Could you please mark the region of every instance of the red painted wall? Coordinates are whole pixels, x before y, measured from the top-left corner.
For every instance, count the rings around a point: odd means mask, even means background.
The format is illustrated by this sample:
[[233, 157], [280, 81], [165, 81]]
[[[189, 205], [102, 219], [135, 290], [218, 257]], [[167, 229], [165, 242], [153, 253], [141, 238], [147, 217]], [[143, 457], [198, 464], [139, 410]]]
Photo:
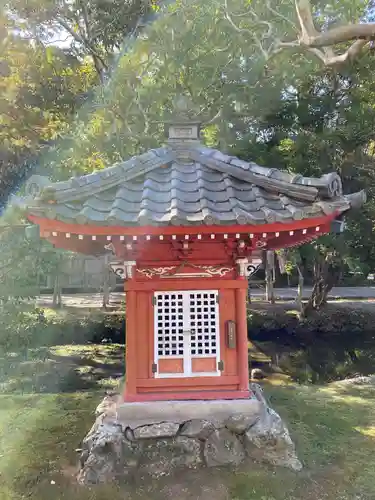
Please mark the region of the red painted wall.
[[[219, 399], [221, 393], [233, 391], [234, 398], [239, 390], [240, 380], [238, 370], [238, 349], [247, 350], [247, 342], [242, 344], [238, 342], [236, 348], [231, 349], [227, 346], [226, 337], [226, 321], [231, 320], [236, 321], [235, 289], [246, 287], [246, 282], [238, 280], [207, 279], [187, 280], [189, 281], [154, 279], [142, 284], [132, 280], [126, 283], [127, 293], [131, 298], [127, 310], [127, 377], [125, 399], [136, 400], [140, 394], [145, 398], [147, 394], [154, 395], [164, 393], [161, 397], [175, 399], [177, 395], [186, 392], [186, 399], [189, 399], [191, 393], [200, 393], [202, 398], [207, 391], [214, 391]], [[224, 369], [221, 376], [213, 377], [167, 378], [154, 378], [152, 371], [152, 365], [154, 361], [154, 308], [152, 300], [154, 291], [167, 290], [210, 289], [219, 291], [220, 345], [221, 359], [224, 363]]]

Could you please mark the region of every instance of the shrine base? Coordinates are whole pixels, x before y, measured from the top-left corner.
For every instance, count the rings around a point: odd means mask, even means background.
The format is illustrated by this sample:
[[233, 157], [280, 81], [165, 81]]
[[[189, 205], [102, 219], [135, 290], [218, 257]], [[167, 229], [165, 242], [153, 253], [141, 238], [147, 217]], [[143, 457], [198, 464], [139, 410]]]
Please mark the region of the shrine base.
[[248, 400], [192, 401], [176, 401], [133, 403], [119, 403], [118, 397], [110, 396], [105, 398], [97, 410], [97, 420], [83, 442], [78, 478], [79, 484], [98, 484], [146, 474], [157, 476], [171, 473], [174, 469], [183, 467], [194, 468], [198, 467], [237, 466], [243, 462], [259, 461], [300, 470], [302, 466], [295, 453], [295, 448], [288, 431], [278, 414], [268, 406], [258, 385], [253, 384], [252, 389], [254, 396]]

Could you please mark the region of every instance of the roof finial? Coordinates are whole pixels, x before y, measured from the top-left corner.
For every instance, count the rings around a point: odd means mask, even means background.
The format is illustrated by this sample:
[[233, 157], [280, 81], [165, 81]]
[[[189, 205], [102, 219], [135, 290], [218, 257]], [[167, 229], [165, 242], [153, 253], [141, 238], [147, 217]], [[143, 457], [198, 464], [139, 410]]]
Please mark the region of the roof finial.
[[184, 94], [177, 94], [173, 100], [173, 113], [174, 117], [178, 120], [182, 120], [187, 121], [196, 120], [197, 113], [198, 111], [191, 98]]
[[177, 95], [174, 100], [174, 104], [175, 110], [179, 113], [185, 113], [192, 107], [192, 103], [191, 99], [186, 96], [181, 94], [182, 95]]
[[179, 92], [173, 99], [172, 103], [173, 107], [173, 111], [171, 119], [166, 122], [169, 126], [168, 134], [169, 144], [176, 144], [187, 141], [199, 141], [199, 129], [200, 121], [197, 117], [198, 111], [191, 98], [185, 94]]

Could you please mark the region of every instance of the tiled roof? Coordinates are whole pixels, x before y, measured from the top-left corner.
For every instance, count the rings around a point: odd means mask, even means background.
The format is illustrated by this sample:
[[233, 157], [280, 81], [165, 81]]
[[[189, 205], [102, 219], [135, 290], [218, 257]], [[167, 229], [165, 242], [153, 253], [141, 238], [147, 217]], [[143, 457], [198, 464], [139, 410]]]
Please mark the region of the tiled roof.
[[355, 206], [361, 205], [366, 200], [363, 192], [343, 196], [340, 176], [334, 173], [318, 178], [308, 178], [271, 168], [267, 168], [226, 155], [193, 141], [189, 143], [171, 144], [167, 147], [156, 149], [96, 173], [62, 182], [51, 184], [44, 178], [34, 176], [28, 181], [27, 190], [34, 197], [28, 204], [28, 212], [32, 215], [73, 223], [93, 225], [140, 226], [148, 225], [261, 224], [276, 222], [288, 222], [327, 215], [334, 212], [343, 213]]

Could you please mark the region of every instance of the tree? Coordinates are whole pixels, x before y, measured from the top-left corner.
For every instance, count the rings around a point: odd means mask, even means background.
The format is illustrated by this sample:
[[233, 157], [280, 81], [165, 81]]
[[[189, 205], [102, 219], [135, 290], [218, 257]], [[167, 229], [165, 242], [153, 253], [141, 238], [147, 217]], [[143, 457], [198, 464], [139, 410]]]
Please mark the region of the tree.
[[[373, 82], [369, 76], [375, 68], [375, 62], [368, 56], [362, 62], [342, 75], [332, 74], [328, 69], [322, 69], [319, 73], [295, 80], [295, 86], [282, 94], [278, 107], [271, 112], [267, 110], [254, 121], [253, 132], [237, 144], [234, 152], [244, 158], [250, 158], [264, 165], [269, 165], [306, 175], [319, 176], [334, 168], [342, 175], [345, 189], [349, 192], [365, 188], [372, 200], [375, 183], [375, 163], [372, 147], [375, 116], [373, 110]], [[319, 308], [326, 302], [327, 294], [346, 270], [361, 270], [365, 273], [373, 269], [375, 265], [373, 226], [375, 219], [374, 204], [370, 201], [361, 211], [348, 216], [346, 229], [344, 235], [330, 235], [288, 253], [289, 273], [293, 269], [297, 270], [302, 285], [302, 278], [311, 275], [313, 279], [313, 291], [309, 300], [301, 309], [302, 315]]]
[[4, 16], [1, 20], [3, 29], [0, 34], [0, 43], [2, 47], [0, 58], [1, 77], [0, 82], [0, 140], [0, 206], [4, 206], [10, 194], [20, 185], [42, 151], [52, 142], [63, 136], [79, 105], [79, 96], [93, 85], [93, 70], [86, 62], [82, 63], [55, 46], [46, 48], [40, 45], [31, 43], [15, 34], [15, 25], [12, 20]]
[[[65, 140], [53, 145], [45, 163], [52, 164], [57, 176], [67, 177], [78, 171], [87, 172], [136, 153], [141, 149], [152, 147], [163, 138], [163, 119], [171, 110], [172, 98], [178, 87], [191, 95], [206, 126], [204, 132], [206, 140], [225, 149], [249, 132], [253, 120], [265, 106], [269, 109], [277, 104], [281, 91], [293, 85], [295, 80], [307, 73], [312, 73], [319, 67], [306, 57], [306, 47], [314, 53], [321, 48], [300, 43], [310, 10], [313, 20], [323, 25], [324, 35], [337, 21], [344, 25], [346, 17], [358, 21], [368, 12], [367, 4], [357, 0], [340, 2], [333, 12], [329, 5], [316, 1], [311, 5], [305, 0], [279, 0], [275, 2], [259, 0], [252, 0], [247, 11], [243, 12], [243, 2], [239, 0], [214, 0], [204, 3], [193, 0], [180, 0], [176, 3], [135, 0], [119, 4], [93, 0], [84, 4], [79, 0], [64, 2], [12, 0], [8, 3], [19, 29], [44, 46], [65, 33], [70, 33], [66, 44], [68, 52], [82, 58], [89, 55], [103, 83], [106, 79], [102, 77], [109, 67], [113, 67], [109, 80], [95, 93], [90, 94], [87, 114], [80, 117], [66, 135]], [[126, 50], [121, 51], [121, 41], [129, 33], [134, 35]], [[158, 14], [152, 23], [145, 23], [148, 13], [151, 17], [158, 7]], [[115, 57], [118, 64], [112, 65]]]
[[0, 251], [1, 255], [0, 268], [0, 302], [5, 303], [20, 299], [32, 297], [39, 295], [39, 281], [42, 274], [50, 274], [56, 266], [59, 259], [59, 255], [55, 250], [52, 245], [45, 241], [28, 235], [27, 228], [25, 224], [0, 225]]
[[[143, 28], [142, 33], [119, 59], [109, 81], [94, 98], [89, 118], [77, 123], [72, 135], [77, 140], [64, 150], [74, 150], [73, 155], [59, 154], [59, 158], [65, 157], [63, 171], [71, 172], [73, 162], [78, 170], [88, 171], [95, 165], [99, 168], [156, 145], [163, 139], [163, 123], [171, 111], [173, 97], [177, 91], [186, 92], [191, 96], [205, 125], [203, 132], [207, 141], [225, 150], [248, 133], [254, 119], [266, 109], [276, 107], [282, 93], [291, 88], [306, 74], [314, 74], [321, 66], [319, 60], [308, 58], [299, 43], [298, 48], [290, 45], [299, 31], [295, 7], [291, 0], [280, 0], [276, 3], [252, 0], [247, 11], [243, 12], [243, 1], [233, 0], [223, 3], [219, 0], [204, 3], [193, 0], [181, 0], [175, 4], [163, 6], [154, 22]], [[363, 3], [358, 0], [354, 2], [342, 1], [333, 14], [321, 4], [314, 4], [313, 12], [317, 20], [343, 21], [345, 16], [360, 17], [363, 13]]]
[[[361, 268], [361, 263], [348, 245], [345, 237], [336, 235], [325, 235], [312, 243], [303, 245], [299, 248], [285, 249], [286, 272], [292, 274], [295, 269], [298, 274], [298, 291], [297, 302], [300, 312], [300, 317], [304, 318], [312, 312], [320, 309], [326, 304], [329, 293], [335, 285], [337, 285], [342, 274], [345, 266], [353, 270], [357, 270]], [[304, 276], [309, 272], [312, 276], [312, 291], [309, 298], [305, 304], [302, 300], [302, 291], [304, 280]]]
[[[372, 13], [372, 5], [370, 1], [360, 2], [341, 2], [333, 8], [331, 4], [321, 1], [299, 0], [295, 0], [295, 10], [294, 15], [285, 16], [279, 7], [286, 3], [281, 0], [275, 4], [270, 0], [266, 0], [265, 9], [259, 10], [259, 2], [251, 2], [250, 6], [246, 12], [233, 14], [229, 9], [227, 0], [225, 0], [225, 16], [235, 30], [239, 32], [245, 32], [256, 40], [262, 53], [266, 60], [270, 59], [285, 49], [289, 49], [306, 51], [315, 56], [327, 67], [338, 67], [347, 62], [352, 62], [357, 59], [366, 51], [372, 48], [372, 43], [375, 37], [375, 23], [367, 22]], [[280, 21], [288, 21], [290, 37], [283, 38], [284, 33], [277, 29]], [[263, 27], [263, 31], [260, 37], [250, 26], [254, 25]], [[353, 16], [349, 22], [342, 21], [349, 15]], [[316, 25], [319, 21], [323, 29], [317, 30]]]
[[70, 176], [73, 170], [81, 172], [92, 171], [156, 145], [164, 139], [164, 122], [172, 113], [174, 95], [180, 91], [189, 94], [197, 108], [197, 115], [205, 124], [204, 134], [208, 140], [224, 149], [234, 141], [239, 133], [246, 133], [251, 123], [251, 116], [265, 105], [277, 100], [284, 85], [284, 75], [275, 69], [272, 75], [264, 75], [264, 65], [258, 54], [258, 47], [254, 44], [243, 46], [243, 35], [235, 33], [223, 17], [222, 10], [217, 2], [204, 3], [190, 0], [170, 7], [151, 24], [143, 29], [142, 34], [121, 58], [107, 83], [93, 96], [88, 116], [78, 119], [67, 135], [71, 138], [70, 144], [58, 144], [54, 156], [58, 157], [60, 165], [55, 164], [62, 177]]
[[34, 39], [45, 45], [55, 41], [59, 41], [69, 48], [69, 52], [76, 57], [83, 59], [88, 56], [92, 59], [99, 81], [103, 84], [113, 62], [116, 53], [121, 50], [126, 36], [137, 31], [145, 17], [157, 4], [152, 0], [87, 0], [78, 0], [57, 2], [53, 0], [10, 0], [8, 5], [11, 11], [19, 21], [20, 28], [27, 33], [28, 38]]
[[[163, 140], [165, 119], [172, 114], [174, 95], [180, 91], [189, 94], [197, 108], [197, 114], [205, 124], [203, 132], [207, 142], [223, 149], [244, 147], [245, 154], [258, 161], [310, 175], [319, 175], [327, 170], [337, 169], [351, 188], [374, 183], [371, 155], [373, 122], [372, 81], [369, 77], [373, 69], [369, 52], [352, 67], [345, 67], [340, 73], [321, 66], [320, 61], [307, 58], [305, 48], [293, 45], [297, 33], [302, 29], [293, 3], [289, 0], [280, 0], [275, 4], [261, 0], [252, 0], [245, 16], [241, 0], [202, 2], [183, 0], [166, 7], [153, 23], [145, 27], [126, 53], [124, 52], [110, 78], [91, 98], [88, 115], [78, 116], [63, 139], [55, 144], [42, 160], [52, 171], [52, 176], [66, 178], [77, 172], [89, 172], [159, 144]], [[334, 21], [344, 22], [345, 15], [358, 20], [364, 11], [362, 2], [344, 1], [333, 12], [316, 1], [312, 7], [313, 19], [325, 23], [330, 30]], [[41, 34], [50, 21], [52, 28], [60, 21], [61, 10], [51, 10], [49, 3], [26, 25], [36, 31], [36, 39], [43, 41]], [[78, 20], [83, 14], [83, 6], [72, 1], [64, 13], [68, 18], [73, 7], [77, 33], [82, 29]], [[352, 227], [357, 236], [353, 243], [362, 252], [364, 245], [358, 237], [366, 221], [358, 217]], [[79, 43], [80, 57], [89, 53], [85, 44]], [[369, 255], [373, 246], [370, 236], [365, 245]], [[17, 12], [21, 12], [21, 4], [12, 4]], [[361, 115], [362, 125], [358, 126], [355, 121]], [[108, 41], [108, 47], [114, 47], [116, 43]], [[103, 38], [97, 46], [102, 50]], [[66, 7], [64, 1], [58, 8]], [[306, 4], [298, 2], [298, 8]], [[95, 16], [91, 6], [90, 15]], [[310, 80], [306, 75], [315, 75]]]

